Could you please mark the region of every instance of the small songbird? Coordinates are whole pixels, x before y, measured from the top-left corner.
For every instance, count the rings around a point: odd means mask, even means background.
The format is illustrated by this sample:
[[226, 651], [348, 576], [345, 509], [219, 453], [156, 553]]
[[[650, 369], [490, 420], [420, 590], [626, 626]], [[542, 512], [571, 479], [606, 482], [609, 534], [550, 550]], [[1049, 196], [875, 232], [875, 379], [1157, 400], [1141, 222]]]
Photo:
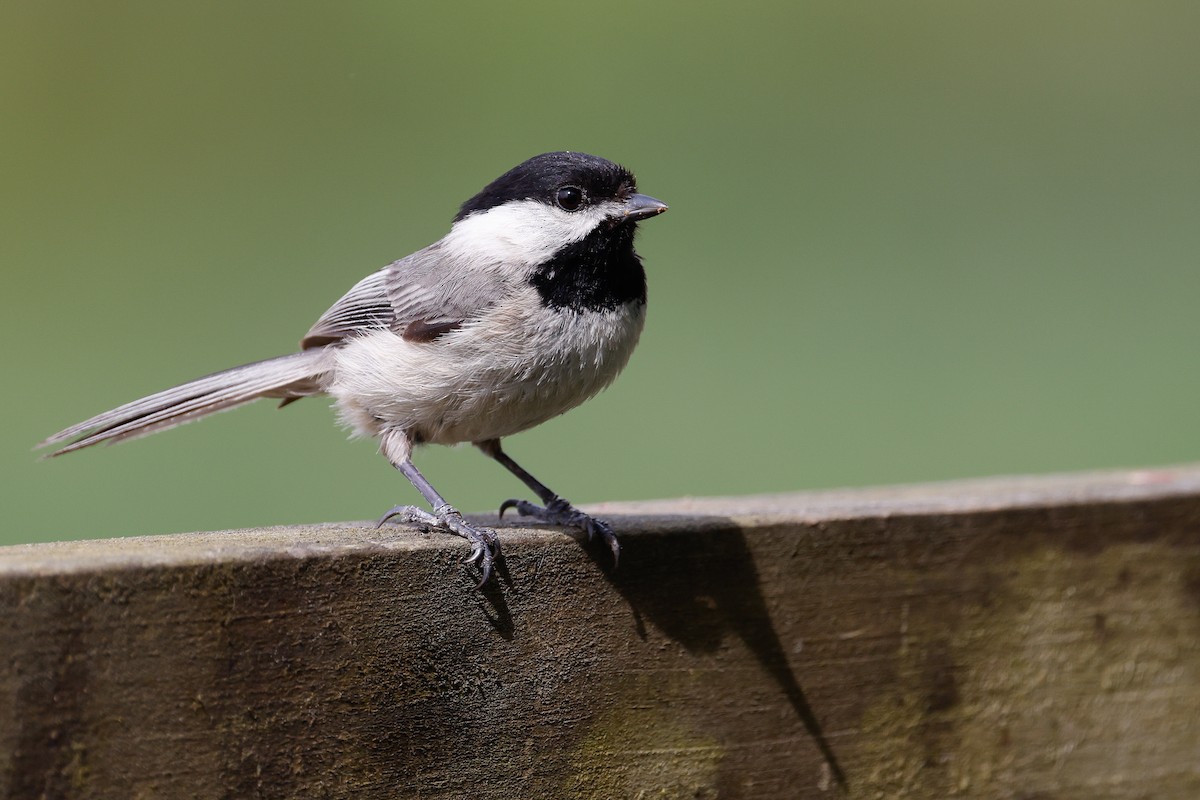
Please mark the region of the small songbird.
[[306, 396], [330, 394], [343, 422], [359, 435], [379, 438], [381, 454], [415, 486], [433, 511], [401, 504], [386, 512], [379, 525], [393, 518], [447, 530], [468, 540], [473, 548], [465, 562], [478, 564], [485, 584], [500, 550], [496, 531], [467, 522], [422, 475], [411, 459], [415, 445], [473, 443], [524, 482], [541, 501], [507, 500], [499, 508], [603, 537], [616, 559], [620, 548], [611, 526], [576, 509], [513, 461], [501, 448], [501, 439], [540, 424], [580, 404], [607, 386], [627, 363], [643, 329], [647, 279], [633, 245], [637, 222], [668, 210], [664, 203], [637, 192], [633, 174], [615, 163], [583, 153], [555, 152], [535, 156], [500, 176], [461, 206], [446, 237], [362, 279], [318, 319], [302, 340], [298, 352], [225, 370], [120, 406], [52, 435], [38, 447], [62, 445], [50, 455], [60, 455], [103, 442], [113, 443], [165, 429], [264, 397], [282, 399], [281, 407]]

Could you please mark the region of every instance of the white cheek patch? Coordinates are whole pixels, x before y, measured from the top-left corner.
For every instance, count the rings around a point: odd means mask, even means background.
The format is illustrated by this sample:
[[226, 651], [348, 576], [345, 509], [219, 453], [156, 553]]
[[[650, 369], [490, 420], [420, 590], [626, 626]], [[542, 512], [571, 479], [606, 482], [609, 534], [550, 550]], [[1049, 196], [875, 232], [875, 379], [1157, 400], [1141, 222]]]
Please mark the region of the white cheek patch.
[[477, 259], [514, 265], [534, 266], [547, 260], [564, 246], [582, 240], [606, 219], [620, 214], [620, 203], [612, 201], [571, 212], [533, 200], [511, 202], [480, 212], [476, 212], [457, 222], [443, 240], [443, 246], [451, 253], [472, 261]]

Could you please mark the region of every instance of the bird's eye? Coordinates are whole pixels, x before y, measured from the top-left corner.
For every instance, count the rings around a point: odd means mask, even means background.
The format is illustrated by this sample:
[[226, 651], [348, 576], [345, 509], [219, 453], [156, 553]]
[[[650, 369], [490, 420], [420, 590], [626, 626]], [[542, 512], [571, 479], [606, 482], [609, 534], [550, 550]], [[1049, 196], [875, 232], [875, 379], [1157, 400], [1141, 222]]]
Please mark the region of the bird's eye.
[[557, 189], [556, 200], [557, 204], [563, 209], [567, 211], [574, 211], [579, 209], [583, 202], [583, 193], [580, 188], [573, 186], [565, 186]]

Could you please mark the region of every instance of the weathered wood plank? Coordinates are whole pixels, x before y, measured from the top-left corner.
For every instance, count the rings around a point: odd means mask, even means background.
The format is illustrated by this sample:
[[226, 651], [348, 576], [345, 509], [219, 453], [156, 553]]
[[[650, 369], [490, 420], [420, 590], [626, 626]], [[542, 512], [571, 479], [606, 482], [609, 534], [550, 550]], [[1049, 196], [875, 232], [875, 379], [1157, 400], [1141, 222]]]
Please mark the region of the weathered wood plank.
[[1159, 471], [966, 482], [889, 489], [613, 505], [604, 509], [625, 543], [620, 570], [610, 573], [603, 555], [550, 530], [504, 529], [509, 584], [479, 594], [459, 560], [466, 546], [448, 536], [346, 524], [0, 548], [0, 791], [6, 797], [834, 797], [843, 771], [847, 796], [897, 798], [1200, 798], [1200, 467]]

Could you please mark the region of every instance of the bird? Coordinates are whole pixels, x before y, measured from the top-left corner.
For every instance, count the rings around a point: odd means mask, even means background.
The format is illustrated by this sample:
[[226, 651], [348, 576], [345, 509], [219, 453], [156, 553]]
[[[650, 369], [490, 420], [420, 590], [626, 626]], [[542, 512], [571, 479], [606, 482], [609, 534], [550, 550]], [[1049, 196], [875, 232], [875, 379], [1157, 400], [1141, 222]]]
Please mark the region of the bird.
[[647, 294], [646, 273], [633, 245], [638, 223], [667, 211], [667, 204], [639, 192], [631, 171], [602, 157], [563, 150], [537, 155], [511, 168], [461, 205], [445, 237], [361, 279], [317, 320], [300, 341], [299, 351], [220, 371], [125, 404], [59, 431], [38, 444], [55, 457], [101, 443], [111, 444], [163, 430], [263, 398], [280, 399], [280, 408], [305, 397], [329, 395], [341, 421], [354, 435], [378, 439], [380, 452], [420, 493], [430, 510], [402, 503], [385, 512], [376, 527], [393, 520], [446, 531], [466, 539], [472, 549], [463, 561], [480, 569], [480, 588], [489, 580], [502, 550], [495, 530], [470, 522], [431, 485], [414, 464], [413, 451], [421, 446], [471, 443], [522, 481], [540, 500], [505, 499], [498, 515], [515, 508], [519, 515], [601, 536], [617, 564], [621, 547], [612, 526], [577, 509], [520, 466], [502, 449], [501, 440], [566, 412], [606, 388], [627, 364], [644, 328]]

